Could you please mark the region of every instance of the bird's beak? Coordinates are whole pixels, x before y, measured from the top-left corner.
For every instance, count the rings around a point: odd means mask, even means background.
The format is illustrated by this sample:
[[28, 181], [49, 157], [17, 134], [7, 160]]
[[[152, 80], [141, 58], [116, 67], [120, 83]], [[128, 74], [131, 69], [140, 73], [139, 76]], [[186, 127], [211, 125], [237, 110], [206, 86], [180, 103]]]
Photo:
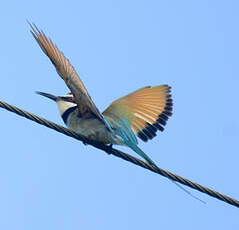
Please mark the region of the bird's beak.
[[56, 102], [58, 97], [51, 94], [46, 93], [42, 92], [36, 91], [37, 94], [44, 96]]

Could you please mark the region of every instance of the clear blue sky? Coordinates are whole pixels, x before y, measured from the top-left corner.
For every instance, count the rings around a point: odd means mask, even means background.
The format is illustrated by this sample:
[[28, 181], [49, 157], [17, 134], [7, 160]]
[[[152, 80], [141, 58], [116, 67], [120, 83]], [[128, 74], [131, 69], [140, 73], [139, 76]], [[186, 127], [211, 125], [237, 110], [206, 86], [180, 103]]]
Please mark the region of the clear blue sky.
[[[85, 85], [101, 111], [107, 107], [113, 100], [146, 85], [171, 84], [174, 103], [174, 114], [169, 121], [165, 131], [149, 143], [140, 143], [140, 147], [161, 167], [235, 198], [239, 199], [238, 171], [239, 151], [239, 111], [238, 107], [239, 89], [239, 49], [238, 16], [239, 2], [235, 0], [188, 1], [184, 0], [160, 1], [26, 1], [7, 1], [1, 4], [0, 22], [1, 28], [0, 56], [1, 70], [0, 99], [63, 125], [54, 103], [33, 93], [38, 90], [60, 95], [69, 91], [32, 37], [26, 19], [34, 22], [45, 31], [71, 61], [79, 73]], [[207, 202], [206, 206], [187, 195], [165, 178], [104, 153], [98, 150], [4, 110], [0, 109], [1, 140], [0, 163], [0, 229], [37, 230], [112, 229], [116, 230], [129, 229], [239, 229], [239, 209], [200, 193], [189, 189], [192, 193]], [[128, 148], [120, 148], [129, 153], [133, 153]]]

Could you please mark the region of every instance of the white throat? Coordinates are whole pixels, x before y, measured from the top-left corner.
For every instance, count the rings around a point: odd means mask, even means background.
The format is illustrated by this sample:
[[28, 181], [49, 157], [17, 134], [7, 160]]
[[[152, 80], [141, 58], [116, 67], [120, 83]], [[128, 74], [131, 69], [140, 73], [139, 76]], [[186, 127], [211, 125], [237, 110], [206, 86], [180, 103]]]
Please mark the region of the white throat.
[[64, 112], [68, 109], [72, 107], [74, 107], [77, 105], [74, 103], [61, 100], [60, 100], [55, 103], [57, 103], [60, 114], [62, 116]]

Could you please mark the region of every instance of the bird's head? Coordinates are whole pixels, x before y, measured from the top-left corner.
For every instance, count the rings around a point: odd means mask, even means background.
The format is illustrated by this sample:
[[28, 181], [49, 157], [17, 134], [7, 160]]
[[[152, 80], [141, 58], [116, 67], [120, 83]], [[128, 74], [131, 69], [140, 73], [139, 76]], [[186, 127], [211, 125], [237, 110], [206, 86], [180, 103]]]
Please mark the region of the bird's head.
[[72, 108], [76, 108], [77, 105], [73, 96], [71, 93], [61, 96], [55, 96], [51, 94], [46, 93], [37, 91], [36, 93], [43, 96], [48, 98], [56, 102], [58, 106], [59, 111], [62, 117], [66, 111], [72, 110]]

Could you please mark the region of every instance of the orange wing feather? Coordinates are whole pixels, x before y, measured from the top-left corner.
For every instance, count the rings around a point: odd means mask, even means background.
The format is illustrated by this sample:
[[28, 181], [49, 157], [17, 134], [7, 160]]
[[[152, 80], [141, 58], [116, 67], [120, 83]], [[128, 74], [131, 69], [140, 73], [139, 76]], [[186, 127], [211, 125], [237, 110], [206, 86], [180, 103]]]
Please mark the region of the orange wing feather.
[[169, 116], [173, 115], [172, 114], [172, 110], [173, 104], [171, 97], [170, 90], [171, 88], [167, 85], [160, 85], [162, 86], [151, 87], [147, 87], [140, 89], [113, 102], [103, 113], [103, 115], [108, 116], [112, 116], [120, 118], [124, 117], [128, 120], [130, 124], [132, 129], [137, 136], [144, 141], [147, 141], [155, 137], [158, 130], [163, 131]]

